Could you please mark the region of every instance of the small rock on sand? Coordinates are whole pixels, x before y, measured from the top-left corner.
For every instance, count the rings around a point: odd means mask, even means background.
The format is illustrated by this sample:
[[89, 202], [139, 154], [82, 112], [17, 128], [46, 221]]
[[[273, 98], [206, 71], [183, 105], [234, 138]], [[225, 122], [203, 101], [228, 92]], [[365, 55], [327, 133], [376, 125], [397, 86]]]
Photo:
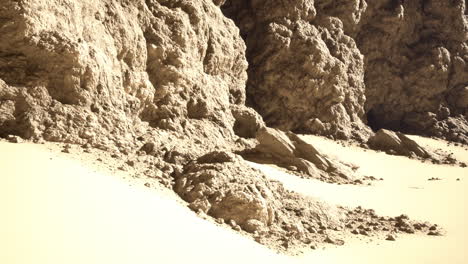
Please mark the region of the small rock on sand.
[[5, 138], [11, 143], [22, 143], [23, 141], [24, 140], [20, 137], [15, 135], [9, 135]]
[[344, 245], [344, 241], [343, 240], [334, 238], [330, 236], [327, 236], [325, 240], [324, 241], [324, 242], [336, 245]]
[[427, 235], [432, 236], [442, 236], [442, 233], [437, 230], [433, 230], [435, 231], [429, 231]]

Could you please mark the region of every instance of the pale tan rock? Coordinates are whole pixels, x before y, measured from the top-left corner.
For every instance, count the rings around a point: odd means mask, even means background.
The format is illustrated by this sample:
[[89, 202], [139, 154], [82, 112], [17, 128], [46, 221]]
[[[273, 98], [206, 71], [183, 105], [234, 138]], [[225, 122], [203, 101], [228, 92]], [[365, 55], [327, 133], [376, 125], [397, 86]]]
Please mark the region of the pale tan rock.
[[[0, 91], [0, 135], [15, 134], [27, 139], [37, 139], [82, 144], [88, 143], [102, 149], [127, 151], [139, 147], [136, 138], [149, 132], [155, 139], [153, 148], [160, 149], [185, 148], [179, 152], [188, 151], [197, 152], [197, 148], [189, 147], [194, 141], [205, 142], [209, 145], [199, 149], [204, 152], [208, 149], [219, 147], [231, 148], [236, 136], [233, 130], [235, 120], [230, 109], [244, 104], [247, 63], [245, 57], [245, 46], [234, 23], [225, 17], [212, 0], [182, 1], [153, 0], [149, 1], [80, 1], [69, 4], [58, 1], [25, 1], [19, 2], [7, 0], [0, 7]], [[174, 146], [173, 138], [179, 138], [181, 146]], [[214, 1], [219, 5], [223, 1]]]
[[[279, 243], [281, 239], [287, 239], [294, 244], [300, 244], [309, 234], [304, 226], [313, 226], [324, 225], [331, 228], [344, 227], [345, 210], [311, 198], [303, 197], [298, 194], [285, 190], [281, 183], [267, 179], [263, 173], [246, 165], [244, 160], [239, 156], [232, 156], [226, 153], [212, 152], [202, 157], [231, 156], [231, 159], [220, 159], [216, 161], [210, 158], [203, 158], [198, 161], [187, 164], [184, 168], [184, 172], [176, 177], [176, 183], [174, 189], [181, 197], [189, 203], [192, 210], [205, 212], [217, 219], [224, 219], [230, 225], [234, 227], [238, 225], [250, 233], [255, 233], [270, 246], [274, 246]], [[206, 159], [211, 161], [208, 163], [203, 163]], [[285, 228], [290, 231], [285, 233]]]
[[381, 128], [376, 134], [369, 138], [368, 144], [371, 148], [381, 150], [390, 153], [407, 156], [417, 156], [423, 158], [428, 158], [432, 155], [417, 143], [401, 133], [387, 130]]
[[329, 158], [320, 153], [310, 144], [306, 142], [292, 132], [284, 132], [274, 128], [263, 127], [257, 133], [257, 138], [259, 144], [255, 147], [253, 155], [259, 155], [271, 160], [281, 166], [287, 168], [292, 166], [296, 168], [307, 175], [318, 178], [323, 177], [333, 177], [332, 181], [353, 180], [360, 176], [353, 172], [350, 166]]

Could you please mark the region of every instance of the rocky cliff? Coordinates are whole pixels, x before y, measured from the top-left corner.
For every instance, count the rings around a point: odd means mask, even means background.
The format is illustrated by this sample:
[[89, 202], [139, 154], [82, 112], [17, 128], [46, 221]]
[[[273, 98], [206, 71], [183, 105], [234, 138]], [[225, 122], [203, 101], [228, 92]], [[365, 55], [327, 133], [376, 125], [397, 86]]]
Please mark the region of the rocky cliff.
[[[70, 143], [101, 149], [129, 157], [144, 156], [148, 166], [147, 175], [162, 174], [167, 186], [171, 187], [194, 209], [225, 220], [234, 228], [252, 233], [258, 240], [271, 239], [281, 246], [281, 239], [299, 244], [315, 239], [333, 241], [325, 232], [316, 233], [329, 227], [341, 230], [352, 211], [323, 205], [315, 200], [285, 191], [279, 183], [268, 180], [262, 173], [249, 167], [239, 155], [254, 154], [311, 177], [333, 182], [352, 183], [355, 178], [352, 166], [330, 159], [292, 133], [267, 127], [365, 142], [370, 138], [373, 145], [381, 147], [380, 139], [402, 153], [429, 155], [401, 135], [388, 132], [375, 136], [372, 130], [383, 128], [420, 133], [468, 143], [468, 43], [467, 9], [465, 1], [341, 0], [238, 0], [120, 0], [116, 1], [0, 0], [0, 136], [16, 135], [38, 142], [42, 140]], [[372, 212], [358, 210], [361, 215], [376, 217]], [[402, 148], [405, 144], [412, 147], [412, 151]]]
[[416, 1], [388, 0], [367, 1], [363, 0], [326, 0], [246, 1], [229, 1], [222, 7], [225, 14], [236, 22], [247, 45], [247, 56], [249, 63], [247, 90], [250, 104], [264, 117], [267, 124], [284, 129], [334, 136], [340, 138], [364, 138], [369, 135], [363, 123], [375, 129], [386, 128], [445, 138], [468, 143], [467, 109], [468, 59], [468, 25], [466, 1], [420, 0]]
[[368, 126], [374, 129], [384, 128], [441, 137], [467, 143], [468, 27], [465, 1], [395, 1], [383, 0], [367, 2], [362, 0], [238, 1], [85, 1], [65, 3], [58, 1], [4, 1], [0, 10], [0, 98], [0, 130], [2, 134], [17, 134], [26, 138], [91, 144], [103, 148], [129, 149], [144, 133], [175, 134], [206, 146], [226, 146], [225, 142], [234, 142], [239, 136], [253, 138], [262, 118], [244, 106], [246, 101], [261, 115], [268, 125], [282, 129], [365, 141], [372, 133]]

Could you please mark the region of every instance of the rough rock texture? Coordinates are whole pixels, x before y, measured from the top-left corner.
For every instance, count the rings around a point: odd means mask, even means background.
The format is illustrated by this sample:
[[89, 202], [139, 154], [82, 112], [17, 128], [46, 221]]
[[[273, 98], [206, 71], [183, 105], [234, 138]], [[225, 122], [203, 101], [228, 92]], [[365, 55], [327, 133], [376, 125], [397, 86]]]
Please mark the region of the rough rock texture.
[[256, 138], [258, 142], [254, 149], [248, 149], [242, 152], [243, 156], [254, 161], [270, 163], [273, 163], [288, 169], [293, 168], [307, 177], [311, 177], [323, 180], [328, 182], [341, 183], [350, 183], [356, 181], [359, 176], [353, 170], [349, 165], [341, 163], [340, 161], [334, 160], [320, 153], [310, 144], [306, 142], [293, 133], [289, 132], [283, 132], [277, 129], [264, 127], [257, 131]]
[[63, 141], [83, 144], [88, 143], [95, 147], [127, 149], [134, 145], [138, 136], [144, 134], [151, 128], [161, 129], [158, 137], [172, 138], [182, 134], [187, 138], [211, 142], [204, 148], [222, 145], [234, 139], [233, 126], [235, 121], [229, 108], [245, 101], [244, 89], [247, 64], [244, 54], [245, 46], [234, 24], [209, 0], [189, 1], [81, 1], [68, 4], [58, 1], [8, 1], [2, 1], [0, 9], [0, 130], [2, 134], [16, 134], [28, 139], [43, 138], [50, 141]]
[[[200, 210], [215, 217], [234, 221], [243, 228], [248, 224], [249, 220], [256, 220], [266, 226], [285, 221], [293, 223], [281, 210], [285, 205], [282, 199], [288, 198], [300, 200], [300, 196], [289, 194], [280, 183], [268, 180], [261, 172], [246, 165], [245, 161], [239, 156], [223, 152], [211, 152], [201, 157], [195, 162], [188, 163], [180, 174], [176, 175], [175, 191], [183, 198], [190, 203], [190, 207], [196, 211]], [[338, 226], [343, 219], [339, 213], [329, 213], [324, 206], [318, 203], [314, 206], [311, 202], [310, 206], [306, 206], [304, 218], [308, 218], [312, 221], [324, 221], [328, 225]]]
[[250, 67], [247, 93], [252, 106], [263, 116], [268, 125], [289, 130], [308, 132], [342, 138], [366, 139], [369, 134], [363, 127], [362, 123], [369, 123], [374, 129], [385, 128], [434, 136], [468, 143], [467, 103], [468, 83], [468, 26], [466, 1], [419, 0], [415, 1], [383, 0], [370, 1], [360, 0], [351, 0], [245, 1], [227, 1], [223, 8], [224, 13], [233, 19], [239, 27], [247, 45], [247, 55]]
[[366, 72], [365, 78], [367, 99], [366, 104], [370, 125], [376, 128], [387, 128], [446, 138], [452, 140], [468, 143], [468, 105], [466, 100], [468, 80], [468, 25], [466, 1], [460, 0], [448, 1], [432, 0], [418, 1], [370, 1], [357, 26], [357, 32], [348, 34], [354, 35], [358, 46], [365, 58]]
[[[191, 209], [201, 214], [207, 214], [217, 219], [217, 223], [226, 223], [236, 230], [244, 231], [258, 242], [281, 251], [286, 250], [291, 253], [301, 248], [310, 247], [325, 243], [343, 245], [349, 233], [357, 235], [377, 236], [389, 233], [393, 234], [401, 232], [405, 233], [428, 232], [433, 225], [412, 221], [406, 216], [391, 218], [377, 216], [373, 210], [366, 210], [361, 208], [349, 209], [328, 205], [320, 201], [288, 191], [279, 182], [270, 180], [260, 171], [246, 166], [245, 161], [239, 156], [220, 151], [208, 153], [194, 161], [187, 163], [181, 172], [175, 174], [175, 182], [174, 189], [182, 198], [188, 202]], [[441, 235], [443, 231], [435, 226], [436, 234]]]
[[363, 57], [356, 46], [354, 40], [344, 34], [342, 22], [337, 18], [318, 15], [312, 0], [291, 1], [228, 1], [224, 7], [224, 12], [236, 21], [247, 44], [247, 53], [250, 66], [247, 93], [251, 104], [264, 118], [267, 124], [281, 129], [330, 135], [340, 138], [361, 137], [365, 138], [368, 133], [363, 123], [365, 98]]
[[425, 159], [431, 157], [431, 154], [419, 145], [417, 143], [401, 133], [387, 130], [381, 128], [377, 133], [369, 138], [368, 144], [371, 148], [384, 151], [390, 154], [396, 154], [405, 156], [418, 157]]
[[306, 227], [322, 225], [332, 228], [343, 227], [345, 217], [344, 210], [310, 199], [304, 198], [297, 194], [285, 190], [279, 182], [268, 180], [262, 172], [249, 167], [241, 157], [226, 152], [211, 152], [186, 165], [181, 173], [176, 174], [174, 190], [185, 200], [189, 203], [190, 208], [201, 213], [205, 213], [231, 225], [235, 230], [239, 227], [243, 230], [254, 235], [258, 241], [262, 241], [272, 247], [282, 246], [283, 240], [293, 244], [299, 244], [308, 238]]
[[[353, 138], [364, 141], [372, 134], [366, 124], [366, 110], [374, 126], [377, 120], [386, 126], [397, 119], [414, 124], [417, 128], [451, 133], [451, 139], [464, 140], [467, 129], [463, 126], [466, 113], [466, 32], [465, 5], [460, 1], [436, 5], [437, 1], [416, 1], [390, 5], [388, 1], [374, 1], [368, 8], [364, 1], [274, 0], [267, 1], [181, 0], [93, 0], [73, 1], [45, 0], [3, 0], [0, 5], [0, 135], [18, 143], [21, 138], [37, 141], [43, 140], [79, 144], [86, 150], [94, 147], [110, 152], [113, 158], [126, 160], [118, 169], [123, 170], [140, 162], [147, 166], [144, 174], [172, 188], [196, 210], [227, 221], [234, 228], [251, 232], [258, 242], [286, 247], [318, 241], [342, 244], [323, 230], [332, 229], [340, 230], [350, 218], [348, 210], [331, 206], [287, 191], [279, 183], [271, 181], [234, 154], [252, 150], [285, 166], [294, 167], [307, 174], [348, 180], [354, 176], [350, 167], [323, 156], [293, 133], [267, 128], [265, 124], [287, 130], [316, 133], [338, 138]], [[393, 12], [404, 7], [408, 25], [385, 20], [381, 24], [397, 31], [375, 38], [372, 23], [381, 19], [382, 12]], [[225, 13], [235, 19], [241, 30], [219, 9], [223, 4]], [[72, 144], [66, 144], [62, 152], [73, 153]], [[245, 106], [247, 98], [260, 114]], [[376, 64], [377, 58], [388, 58], [393, 61]], [[427, 36], [434, 32], [441, 32], [434, 41]], [[374, 52], [374, 42], [385, 47]], [[396, 76], [404, 81], [391, 86]], [[439, 14], [440, 10], [450, 13], [450, 17]], [[427, 127], [418, 120], [429, 121]], [[421, 22], [425, 27], [413, 26]], [[438, 15], [434, 21], [427, 18]], [[378, 41], [388, 40], [388, 45]]]

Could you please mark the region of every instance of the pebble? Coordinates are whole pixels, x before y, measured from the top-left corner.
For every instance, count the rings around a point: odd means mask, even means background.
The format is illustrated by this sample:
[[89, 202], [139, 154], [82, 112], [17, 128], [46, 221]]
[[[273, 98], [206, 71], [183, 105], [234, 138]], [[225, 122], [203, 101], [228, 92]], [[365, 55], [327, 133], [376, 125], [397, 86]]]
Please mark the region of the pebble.
[[250, 233], [255, 233], [253, 232], [261, 231], [262, 230], [264, 226], [262, 222], [255, 219], [249, 219], [243, 223], [243, 226], [244, 230]]
[[395, 241], [396, 239], [396, 238], [393, 234], [389, 234], [386, 239], [386, 240], [391, 241]]
[[440, 178], [436, 178], [432, 177], [433, 178], [429, 178], [428, 181], [435, 181], [442, 180]]
[[235, 220], [231, 219], [227, 221], [228, 224], [232, 227], [233, 227], [237, 226], [237, 222], [236, 224]]
[[63, 146], [62, 152], [65, 153], [70, 153], [71, 145], [67, 144]]

